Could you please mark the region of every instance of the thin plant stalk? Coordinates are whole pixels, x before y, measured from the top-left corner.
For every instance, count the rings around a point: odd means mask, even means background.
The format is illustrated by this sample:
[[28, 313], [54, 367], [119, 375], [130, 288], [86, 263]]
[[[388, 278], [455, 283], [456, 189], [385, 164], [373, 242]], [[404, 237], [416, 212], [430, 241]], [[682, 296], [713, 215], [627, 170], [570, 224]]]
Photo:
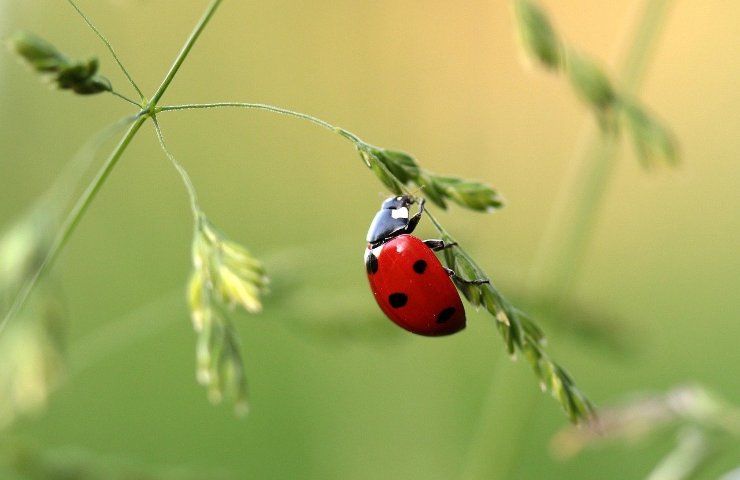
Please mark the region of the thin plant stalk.
[[116, 91], [111, 89], [109, 93], [125, 101], [130, 104], [131, 104], [137, 107], [141, 107], [141, 105], [132, 99]]
[[[578, 154], [572, 178], [561, 191], [560, 208], [556, 209], [542, 242], [543, 247], [534, 267], [533, 283], [539, 292], [544, 292], [555, 301], [568, 295], [578, 266], [581, 262], [615, 166], [618, 149], [617, 139], [614, 134], [589, 126], [585, 147]], [[495, 367], [491, 385], [481, 408], [482, 416], [471, 440], [471, 449], [464, 464], [461, 479], [508, 479], [518, 459], [527, 424], [540, 397], [531, 389], [519, 388], [524, 379], [505, 366]], [[627, 94], [632, 95], [637, 91], [644, 76], [649, 57], [672, 0], [647, 0], [644, 5], [642, 15], [634, 35], [629, 43], [627, 55], [620, 69], [619, 79]], [[510, 407], [504, 416], [496, 413], [503, 403]], [[503, 432], [504, 425], [512, 425], [512, 432]], [[507, 401], [511, 396], [517, 401]]]
[[154, 94], [149, 105], [150, 111], [154, 109], [176, 75], [197, 40], [215, 13], [217, 9], [223, 0], [213, 0], [191, 33], [169, 70], [161, 84]]
[[308, 114], [272, 105], [260, 103], [238, 102], [216, 102], [212, 103], [201, 103], [163, 106], [155, 108], [155, 113], [173, 111], [223, 108], [238, 108], [259, 110], [297, 118], [308, 121], [323, 128], [339, 134], [348, 139], [356, 144], [364, 143], [354, 134], [321, 119]]
[[202, 214], [198, 199], [196, 190], [189, 175], [184, 167], [175, 157], [169, 149], [165, 141], [163, 133], [156, 117], [152, 117], [156, 135], [159, 141], [161, 148], [179, 174], [186, 188], [190, 203], [192, 213], [196, 223], [197, 224], [199, 218]]
[[124, 136], [78, 200], [66, 218], [43, 260], [38, 268], [23, 286], [0, 324], [0, 335], [8, 323], [20, 310], [42, 275], [50, 268], [69, 239], [99, 191], [139, 129], [147, 118], [142, 115], [131, 125]]

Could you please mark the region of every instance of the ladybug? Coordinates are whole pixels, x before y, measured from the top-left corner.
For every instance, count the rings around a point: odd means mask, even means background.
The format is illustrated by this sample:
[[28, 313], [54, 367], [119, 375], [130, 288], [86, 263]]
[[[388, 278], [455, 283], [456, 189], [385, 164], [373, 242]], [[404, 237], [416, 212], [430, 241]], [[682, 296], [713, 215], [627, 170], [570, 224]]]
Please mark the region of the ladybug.
[[419, 211], [410, 217], [408, 208], [417, 201], [407, 194], [386, 199], [372, 221], [367, 236], [367, 246], [364, 258], [369, 284], [377, 303], [388, 318], [401, 327], [415, 334], [426, 336], [441, 336], [453, 334], [465, 328], [466, 318], [463, 305], [452, 279], [463, 283], [478, 284], [487, 283], [489, 280], [465, 280], [457, 276], [454, 271], [443, 266], [434, 252], [453, 247], [456, 243], [446, 243], [442, 240], [422, 240], [411, 234], [419, 222], [424, 209], [424, 199], [419, 199]]

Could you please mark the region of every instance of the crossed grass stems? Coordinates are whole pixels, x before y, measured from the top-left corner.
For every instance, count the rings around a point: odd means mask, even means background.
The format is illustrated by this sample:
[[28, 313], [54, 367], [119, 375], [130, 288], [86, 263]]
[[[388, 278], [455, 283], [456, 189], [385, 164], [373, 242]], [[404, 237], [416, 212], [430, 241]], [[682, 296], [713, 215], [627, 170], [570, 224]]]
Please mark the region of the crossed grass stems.
[[[199, 37], [223, 0], [213, 0], [191, 33], [160, 85], [150, 99], [146, 98], [116, 53], [112, 45], [73, 0], [67, 1], [105, 45], [122, 72], [139, 97], [139, 102], [111, 88], [105, 90], [140, 109], [137, 114], [122, 121], [129, 125], [127, 131], [74, 205], [59, 229], [40, 266], [21, 289], [0, 326], [0, 332], [22, 307], [42, 275], [51, 267], [131, 141], [146, 121], [151, 119], [160, 146], [181, 177], [188, 193], [194, 220], [196, 239], [209, 224], [199, 204], [196, 192], [188, 173], [168, 148], [158, 118], [159, 114], [173, 111], [224, 108], [237, 108], [259, 110], [301, 119], [338, 134], [352, 143], [365, 163], [392, 192], [410, 194], [409, 184], [416, 183], [430, 200], [445, 209], [445, 198], [477, 211], [489, 211], [502, 205], [488, 186], [450, 177], [441, 177], [420, 168], [411, 156], [373, 146], [351, 132], [308, 114], [260, 103], [228, 102], [159, 106], [160, 101]], [[478, 285], [456, 284], [471, 304], [484, 307], [493, 317], [509, 354], [514, 358], [520, 353], [529, 361], [539, 381], [542, 390], [550, 392], [560, 404], [572, 423], [595, 418], [594, 408], [564, 369], [551, 359], [544, 349], [545, 338], [539, 327], [527, 316], [511, 304], [492, 283]], [[491, 279], [468, 253], [458, 246], [445, 252], [446, 264], [468, 278]], [[236, 335], [226, 322], [226, 342], [234, 349], [235, 361], [231, 373], [240, 385], [236, 389], [237, 410], [246, 407], [246, 387], [242, 370], [239, 343], [231, 345]], [[450, 242], [456, 241], [427, 208], [425, 213], [444, 240]], [[248, 311], [259, 311], [259, 301], [254, 309], [238, 300]], [[258, 274], [264, 274], [259, 266]]]

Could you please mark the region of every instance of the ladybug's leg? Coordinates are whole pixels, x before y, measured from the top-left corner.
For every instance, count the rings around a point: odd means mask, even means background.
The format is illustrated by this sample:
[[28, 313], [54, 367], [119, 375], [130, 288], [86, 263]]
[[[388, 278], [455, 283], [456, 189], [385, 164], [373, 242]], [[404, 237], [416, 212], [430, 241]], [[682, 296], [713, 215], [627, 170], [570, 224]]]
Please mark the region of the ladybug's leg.
[[455, 242], [445, 243], [444, 240], [436, 239], [429, 239], [422, 242], [434, 251], [438, 251], [453, 247], [459, 245]]
[[403, 229], [404, 233], [409, 234], [413, 232], [419, 222], [424, 211], [424, 207], [425, 199], [421, 198], [419, 201], [419, 211], [409, 219], [407, 224]]
[[448, 274], [451, 278], [465, 284], [479, 285], [487, 283], [491, 283], [489, 279], [476, 279], [470, 280], [464, 279], [458, 276], [453, 270], [446, 267], [443, 267]]

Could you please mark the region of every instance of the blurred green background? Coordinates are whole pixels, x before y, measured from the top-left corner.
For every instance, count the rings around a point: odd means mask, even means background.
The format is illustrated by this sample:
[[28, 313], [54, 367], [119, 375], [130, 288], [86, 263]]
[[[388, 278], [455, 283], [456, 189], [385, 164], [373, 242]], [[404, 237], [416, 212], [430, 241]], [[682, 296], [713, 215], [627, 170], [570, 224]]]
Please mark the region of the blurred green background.
[[[140, 463], [230, 473], [238, 478], [453, 479], [465, 464], [491, 380], [542, 400], [520, 399], [504, 389], [496, 400], [503, 442], [515, 446], [502, 478], [642, 478], [673, 445], [669, 435], [636, 448], [621, 446], [590, 452], [563, 463], [548, 454], [548, 440], [566, 421], [557, 404], [539, 393], [529, 367], [520, 361], [510, 366], [490, 316], [469, 310], [468, 328], [461, 334], [440, 340], [410, 336], [385, 320], [368, 291], [361, 258], [367, 226], [385, 193], [347, 142], [310, 124], [257, 111], [172, 112], [159, 118], [172, 150], [189, 170], [210, 219], [265, 260], [275, 290], [262, 316], [237, 315], [251, 391], [251, 414], [237, 421], [228, 405], [213, 408], [194, 379], [194, 338], [182, 292], [190, 267], [191, 220], [185, 192], [147, 125], [126, 153], [53, 270], [63, 286], [70, 318], [69, 350], [73, 371], [44, 414], [15, 424], [11, 433], [50, 448], [71, 446]], [[453, 208], [440, 218], [508, 294], [525, 283], [556, 196], [575, 154], [580, 131], [592, 119], [562, 78], [523, 66], [508, 1], [304, 1], [266, 2], [225, 2], [164, 98], [165, 104], [233, 100], [271, 103], [312, 114], [353, 131], [371, 143], [412, 152], [425, 168], [491, 182], [507, 199], [507, 207], [491, 216]], [[547, 323], [550, 349], [598, 406], [635, 391], [659, 391], [690, 380], [699, 382], [740, 403], [740, 254], [740, 143], [739, 34], [740, 4], [725, 0], [675, 3], [663, 31], [640, 96], [673, 128], [681, 143], [683, 165], [646, 174], [625, 144], [575, 290], [575, 299], [612, 321], [620, 321], [631, 352], [626, 356], [577, 339]], [[8, 52], [0, 54], [0, 221], [7, 226], [49, 186], [81, 144], [104, 126], [133, 112], [111, 96], [82, 98], [48, 89]], [[145, 93], [153, 92], [206, 4], [202, 1], [84, 1], [80, 4], [110, 39]], [[115, 87], [125, 91], [125, 81], [98, 41], [65, 2], [0, 0], [0, 38], [22, 28], [41, 34], [66, 52], [82, 57], [95, 53]], [[635, 22], [638, 2], [543, 1], [565, 38], [611, 67]], [[714, 478], [740, 463], [740, 445], [733, 445], [701, 477]], [[433, 228], [425, 221], [418, 234], [433, 238]]]

